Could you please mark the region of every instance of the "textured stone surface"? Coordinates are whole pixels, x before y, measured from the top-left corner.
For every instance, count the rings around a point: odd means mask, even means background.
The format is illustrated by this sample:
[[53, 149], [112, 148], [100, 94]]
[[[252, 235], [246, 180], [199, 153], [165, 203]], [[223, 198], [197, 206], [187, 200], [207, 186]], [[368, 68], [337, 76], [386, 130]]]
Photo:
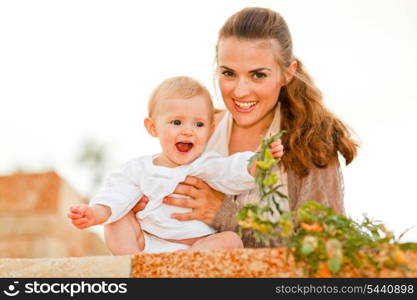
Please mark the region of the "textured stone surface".
[[139, 254], [133, 257], [132, 272], [132, 277], [234, 277], [296, 277], [300, 275], [294, 268], [294, 264], [291, 257], [287, 262], [284, 249], [238, 249], [234, 250], [218, 250], [196, 251], [188, 251], [171, 253], [149, 254]]
[[82, 278], [93, 277], [99, 278], [120, 277], [129, 277], [131, 272], [131, 256], [95, 256], [97, 257], [59, 258], [54, 259], [50, 258], [28, 259], [0, 259], [0, 277], [64, 277]]
[[[163, 277], [174, 278], [178, 277], [225, 278], [236, 277], [241, 278], [252, 277], [273, 278], [286, 277], [306, 277], [303, 272], [303, 265], [296, 266], [291, 255], [287, 257], [285, 249], [273, 248], [269, 249], [246, 249], [224, 250], [196, 251], [188, 251], [171, 253], [149, 254], [138, 254], [133, 257], [132, 266], [132, 277], [142, 278], [155, 277]], [[406, 264], [411, 268], [407, 271], [384, 269], [378, 273], [371, 269], [366, 269], [361, 272], [353, 268], [344, 268], [339, 275], [341, 277], [417, 277], [417, 252], [408, 252], [406, 258]]]
[[63, 221], [50, 213], [37, 213], [39, 214], [18, 215], [14, 214], [4, 215], [0, 215], [0, 237], [3, 238], [8, 236], [23, 235], [29, 235], [46, 234], [51, 232]]
[[[275, 249], [247, 249], [225, 250], [190, 251], [154, 254], [140, 254], [133, 256], [109, 256], [31, 259], [0, 259], [0, 277], [105, 277], [166, 278], [257, 278], [306, 277], [303, 272], [303, 265], [296, 265], [291, 256], [287, 257], [285, 249]], [[379, 272], [365, 268], [361, 271], [348, 267], [343, 269], [338, 277], [417, 277], [417, 252], [407, 252], [406, 261], [409, 270], [399, 270], [383, 269]]]
[[96, 234], [88, 231], [76, 229], [65, 215], [72, 204], [88, 202], [54, 172], [47, 172], [39, 174], [18, 174], [0, 177], [0, 257], [9, 258], [32, 258], [104, 255], [110, 254], [100, 237]]
[[25, 213], [28, 211], [46, 212], [44, 211], [56, 211], [58, 207], [58, 195], [61, 181], [58, 175], [54, 172], [46, 172], [48, 173], [32, 174], [16, 174], [9, 176], [0, 176], [0, 213], [5, 213], [9, 214], [18, 213]]
[[52, 258], [78, 256], [97, 255], [108, 255], [110, 254], [97, 234], [89, 232], [85, 232], [69, 235], [67, 235], [68, 231], [61, 234], [29, 235], [17, 235], [0, 238], [0, 257], [9, 258], [39, 258], [48, 257]]

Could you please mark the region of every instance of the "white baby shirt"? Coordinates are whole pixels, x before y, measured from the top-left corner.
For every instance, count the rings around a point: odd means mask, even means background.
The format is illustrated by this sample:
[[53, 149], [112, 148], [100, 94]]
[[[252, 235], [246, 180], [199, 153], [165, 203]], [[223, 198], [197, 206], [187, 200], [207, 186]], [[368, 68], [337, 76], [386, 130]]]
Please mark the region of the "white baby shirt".
[[[167, 205], [162, 203], [163, 198], [172, 194], [178, 184], [184, 180], [187, 175], [195, 176], [203, 180], [213, 188], [228, 195], [236, 195], [248, 190], [254, 188], [254, 179], [248, 172], [247, 168], [249, 158], [255, 154], [248, 151], [234, 154], [230, 156], [223, 156], [214, 152], [206, 152], [189, 164], [171, 168], [154, 165], [152, 156], [145, 156], [132, 159], [125, 164], [121, 171], [111, 174], [105, 181], [103, 186], [97, 195], [91, 200], [91, 204], [102, 204], [110, 207], [112, 212], [106, 224], [114, 222], [127, 214], [135, 205], [140, 197], [145, 195], [150, 199], [144, 210], [136, 214], [141, 226], [142, 230], [165, 239], [184, 239], [198, 237], [214, 233], [214, 229], [202, 222], [197, 220], [179, 221], [170, 217], [171, 213], [179, 213], [190, 212], [192, 209]], [[186, 196], [176, 195], [180, 197]]]

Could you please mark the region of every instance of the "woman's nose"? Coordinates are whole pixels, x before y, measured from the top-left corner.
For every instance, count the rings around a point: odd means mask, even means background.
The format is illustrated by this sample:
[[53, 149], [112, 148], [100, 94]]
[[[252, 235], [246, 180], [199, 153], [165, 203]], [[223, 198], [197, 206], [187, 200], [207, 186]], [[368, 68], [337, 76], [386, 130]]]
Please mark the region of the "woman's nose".
[[248, 83], [245, 78], [239, 78], [236, 82], [233, 93], [236, 98], [242, 98], [248, 95], [250, 90], [249, 87]]

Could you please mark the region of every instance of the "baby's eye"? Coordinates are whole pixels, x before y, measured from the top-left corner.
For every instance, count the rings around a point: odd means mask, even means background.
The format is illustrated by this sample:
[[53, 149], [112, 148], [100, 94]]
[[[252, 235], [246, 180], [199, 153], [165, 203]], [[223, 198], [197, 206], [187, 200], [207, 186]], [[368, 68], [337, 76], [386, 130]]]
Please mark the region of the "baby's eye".
[[205, 126], [203, 122], [196, 122], [195, 125], [197, 127], [204, 127]]
[[254, 73], [252, 76], [254, 79], [261, 79], [266, 77], [267, 75], [265, 73], [259, 72]]
[[181, 125], [181, 121], [179, 120], [174, 120], [170, 122], [172, 124], [177, 126]]
[[234, 75], [234, 73], [230, 71], [226, 70], [221, 73], [221, 74], [225, 76], [226, 77], [233, 77]]

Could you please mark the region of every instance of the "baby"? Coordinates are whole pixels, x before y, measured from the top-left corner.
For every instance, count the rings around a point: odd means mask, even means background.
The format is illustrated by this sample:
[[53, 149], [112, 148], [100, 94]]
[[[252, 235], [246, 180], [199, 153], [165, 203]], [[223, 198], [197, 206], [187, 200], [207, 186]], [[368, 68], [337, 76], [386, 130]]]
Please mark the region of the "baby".
[[[159, 139], [162, 150], [160, 154], [140, 157], [128, 161], [120, 171], [112, 174], [106, 179], [102, 188], [96, 196], [91, 200], [90, 205], [77, 205], [71, 207], [68, 216], [76, 227], [81, 229], [100, 224], [111, 224], [112, 228], [110, 236], [106, 236], [106, 241], [113, 254], [133, 254], [139, 252], [150, 253], [202, 248], [208, 240], [212, 248], [224, 249], [242, 247], [241, 239], [233, 232], [216, 233], [214, 229], [202, 222], [196, 220], [181, 221], [171, 218], [171, 214], [189, 212], [190, 209], [166, 205], [162, 203], [163, 198], [172, 194], [176, 187], [180, 183], [189, 175], [199, 177], [213, 188], [225, 194], [236, 195], [254, 187], [255, 162], [248, 166], [248, 160], [255, 154], [251, 152], [241, 152], [230, 156], [224, 157], [216, 153], [204, 152], [207, 143], [214, 129], [214, 110], [210, 95], [206, 88], [192, 78], [186, 77], [173, 77], [162, 82], [152, 93], [148, 106], [148, 116], [143, 123], [150, 135]], [[148, 197], [149, 201], [145, 208], [134, 216], [131, 210], [144, 194]], [[271, 151], [274, 157], [282, 156], [283, 148], [280, 142], [271, 143]]]

